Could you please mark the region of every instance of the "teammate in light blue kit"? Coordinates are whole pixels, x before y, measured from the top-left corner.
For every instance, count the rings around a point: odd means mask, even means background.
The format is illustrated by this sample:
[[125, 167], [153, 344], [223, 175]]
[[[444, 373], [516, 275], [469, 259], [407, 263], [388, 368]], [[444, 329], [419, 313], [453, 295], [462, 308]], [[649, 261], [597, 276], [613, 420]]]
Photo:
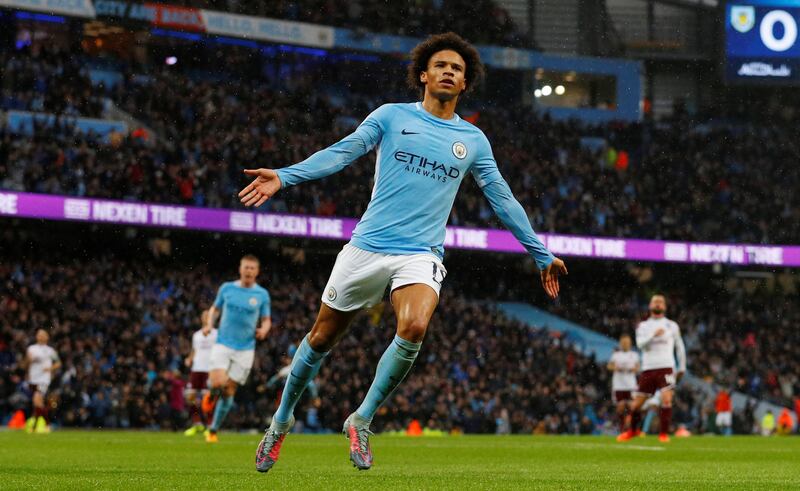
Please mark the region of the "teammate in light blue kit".
[[350, 241], [339, 254], [324, 293], [318, 318], [295, 354], [279, 407], [257, 450], [256, 469], [266, 473], [277, 460], [284, 438], [294, 423], [293, 410], [307, 384], [315, 376], [325, 356], [346, 331], [357, 311], [380, 302], [388, 285], [397, 320], [397, 334], [378, 364], [376, 376], [362, 404], [345, 421], [343, 431], [350, 440], [350, 460], [359, 469], [370, 469], [372, 462], [368, 428], [377, 410], [408, 373], [420, 349], [446, 273], [442, 263], [446, 223], [462, 179], [471, 172], [496, 213], [534, 259], [541, 272], [542, 284], [550, 297], [555, 298], [559, 291], [558, 276], [567, 272], [564, 263], [549, 252], [534, 233], [523, 207], [517, 202], [500, 173], [484, 133], [454, 113], [459, 96], [478, 82], [484, 71], [476, 50], [453, 32], [430, 37], [412, 50], [408, 81], [423, 92], [423, 102], [383, 105], [367, 117], [354, 133], [296, 165], [275, 171], [270, 169], [245, 170], [256, 179], [239, 193], [246, 206], [259, 206], [283, 188], [335, 173], [376, 147], [375, 185], [368, 208], [357, 226]]
[[213, 420], [205, 436], [208, 443], [218, 442], [217, 432], [233, 405], [237, 385], [245, 384], [254, 361], [256, 339], [263, 340], [271, 329], [271, 301], [268, 291], [255, 282], [259, 269], [259, 261], [255, 256], [247, 255], [240, 260], [240, 280], [224, 283], [220, 288], [213, 305], [209, 310], [207, 329], [211, 330], [221, 311], [217, 342], [213, 345], [210, 356], [209, 372], [210, 393], [205, 396], [202, 404], [204, 413], [213, 411]]

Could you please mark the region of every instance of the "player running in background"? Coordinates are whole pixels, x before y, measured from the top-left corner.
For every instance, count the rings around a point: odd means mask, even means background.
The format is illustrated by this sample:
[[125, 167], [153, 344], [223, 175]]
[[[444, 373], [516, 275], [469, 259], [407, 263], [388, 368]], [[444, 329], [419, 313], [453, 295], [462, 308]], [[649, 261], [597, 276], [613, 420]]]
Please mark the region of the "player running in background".
[[721, 388], [715, 399], [715, 413], [716, 411], [715, 422], [717, 428], [722, 435], [731, 436], [732, 432], [732, 403], [730, 395], [727, 390]]
[[239, 270], [240, 277], [238, 281], [226, 282], [220, 288], [214, 303], [208, 312], [207, 329], [212, 329], [217, 317], [221, 315], [217, 339], [211, 350], [209, 369], [210, 393], [203, 398], [203, 410], [209, 414], [213, 409], [213, 418], [210, 426], [205, 435], [208, 443], [218, 442], [217, 432], [233, 405], [237, 386], [245, 384], [253, 364], [256, 341], [265, 339], [271, 328], [271, 301], [268, 291], [255, 283], [259, 272], [259, 261], [254, 255], [246, 255], [241, 259]]
[[57, 352], [48, 345], [50, 335], [43, 329], [38, 329], [36, 333], [36, 343], [28, 347], [26, 351], [25, 364], [28, 373], [27, 378], [28, 384], [32, 393], [32, 401], [33, 411], [31, 416], [26, 423], [26, 430], [30, 433], [46, 433], [50, 431], [47, 408], [45, 402], [45, 398], [54, 372], [60, 368], [61, 364]]
[[201, 328], [194, 332], [192, 339], [192, 349], [184, 364], [191, 369], [189, 383], [186, 390], [186, 399], [190, 407], [192, 426], [183, 433], [187, 436], [193, 436], [205, 430], [206, 420], [205, 415], [201, 410], [200, 400], [197, 396], [199, 391], [202, 397], [209, 393], [208, 386], [208, 377], [212, 346], [217, 342], [218, 330], [211, 327], [208, 321], [209, 312], [205, 309], [201, 315]]
[[[636, 332], [637, 347], [642, 351], [642, 369], [635, 398], [631, 408], [632, 413], [630, 429], [618, 437], [618, 441], [627, 441], [636, 434], [641, 417], [641, 408], [646, 399], [661, 389], [660, 428], [659, 441], [669, 442], [669, 428], [671, 423], [673, 391], [675, 385], [686, 371], [686, 352], [677, 323], [665, 317], [666, 301], [664, 295], [654, 295], [649, 303], [650, 317], [638, 325]], [[677, 353], [678, 363], [677, 373], [675, 373], [675, 357]]]
[[608, 370], [613, 371], [612, 382], [612, 394], [616, 409], [619, 425], [619, 429], [620, 433], [624, 432], [626, 417], [632, 401], [632, 395], [637, 387], [636, 375], [640, 367], [639, 356], [636, 352], [631, 349], [632, 343], [630, 336], [625, 334], [620, 337], [619, 344], [619, 349], [612, 354], [607, 366]]
[[350, 440], [350, 459], [358, 469], [370, 469], [373, 460], [369, 443], [370, 425], [375, 413], [407, 375], [417, 356], [439, 297], [439, 291], [447, 273], [442, 263], [447, 220], [462, 179], [470, 172], [497, 215], [529, 252], [541, 272], [541, 280], [548, 295], [554, 298], [559, 294], [558, 275], [567, 273], [564, 263], [549, 252], [534, 233], [526, 213], [499, 172], [490, 144], [483, 132], [454, 113], [461, 94], [477, 85], [484, 71], [477, 50], [453, 32], [429, 37], [412, 50], [408, 74], [409, 83], [424, 96], [421, 102], [383, 105], [370, 114], [352, 134], [296, 165], [276, 171], [269, 169], [245, 170], [255, 180], [240, 192], [241, 201], [248, 206], [260, 206], [281, 189], [338, 172], [374, 148], [378, 150], [372, 197], [349, 242], [339, 254], [322, 297], [322, 304], [316, 321], [295, 354], [279, 407], [257, 450], [256, 469], [266, 473], [276, 462], [284, 439], [294, 423], [293, 410], [310, 380], [314, 378], [325, 356], [345, 334], [356, 313], [381, 301], [388, 285], [397, 320], [397, 334], [380, 359], [374, 379], [362, 403], [344, 422], [343, 431]]

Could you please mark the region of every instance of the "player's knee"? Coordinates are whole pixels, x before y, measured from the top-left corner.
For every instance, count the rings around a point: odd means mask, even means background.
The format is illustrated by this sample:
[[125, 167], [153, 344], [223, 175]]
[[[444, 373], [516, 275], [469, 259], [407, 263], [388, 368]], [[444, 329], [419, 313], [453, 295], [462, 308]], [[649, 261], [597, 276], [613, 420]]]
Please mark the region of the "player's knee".
[[423, 317], [413, 317], [407, 320], [401, 320], [398, 324], [398, 335], [404, 339], [416, 343], [421, 342], [426, 334], [428, 323]]
[[230, 381], [225, 385], [224, 392], [225, 396], [230, 397], [234, 396], [236, 392], [237, 387], [236, 383]]
[[216, 389], [220, 388], [225, 384], [226, 380], [224, 373], [219, 373], [215, 371], [210, 373], [209, 380], [209, 384], [212, 389]]
[[319, 352], [326, 352], [332, 349], [336, 340], [336, 334], [331, 332], [320, 329], [312, 329], [308, 336], [308, 343], [313, 350]]

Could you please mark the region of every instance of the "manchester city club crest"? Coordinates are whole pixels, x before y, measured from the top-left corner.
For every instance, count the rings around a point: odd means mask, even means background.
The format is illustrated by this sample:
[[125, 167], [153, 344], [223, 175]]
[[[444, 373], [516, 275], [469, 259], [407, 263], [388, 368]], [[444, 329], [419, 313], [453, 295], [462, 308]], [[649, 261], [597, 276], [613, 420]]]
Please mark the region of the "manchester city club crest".
[[745, 33], [751, 30], [755, 24], [755, 10], [753, 6], [732, 6], [730, 13], [731, 18], [730, 20], [731, 24], [736, 31], [743, 33]]
[[461, 142], [455, 142], [452, 147], [452, 151], [455, 157], [459, 159], [464, 159], [467, 155], [467, 149], [465, 145]]
[[255, 297], [251, 297], [249, 300], [249, 304], [252, 306], [256, 306], [258, 302], [256, 298]]
[[335, 288], [331, 286], [328, 290], [327, 293], [327, 297], [329, 301], [334, 301], [337, 297], [337, 292]]

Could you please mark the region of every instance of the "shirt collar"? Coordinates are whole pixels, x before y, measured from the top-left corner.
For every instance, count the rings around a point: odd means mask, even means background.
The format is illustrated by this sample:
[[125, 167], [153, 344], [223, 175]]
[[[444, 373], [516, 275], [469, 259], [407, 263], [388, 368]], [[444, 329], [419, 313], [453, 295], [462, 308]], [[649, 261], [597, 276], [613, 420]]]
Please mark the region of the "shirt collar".
[[454, 113], [454, 117], [450, 119], [445, 119], [439, 118], [433, 115], [426, 110], [425, 110], [420, 101], [415, 103], [416, 109], [421, 112], [427, 117], [439, 122], [448, 123], [458, 123], [461, 118], [457, 113]]

